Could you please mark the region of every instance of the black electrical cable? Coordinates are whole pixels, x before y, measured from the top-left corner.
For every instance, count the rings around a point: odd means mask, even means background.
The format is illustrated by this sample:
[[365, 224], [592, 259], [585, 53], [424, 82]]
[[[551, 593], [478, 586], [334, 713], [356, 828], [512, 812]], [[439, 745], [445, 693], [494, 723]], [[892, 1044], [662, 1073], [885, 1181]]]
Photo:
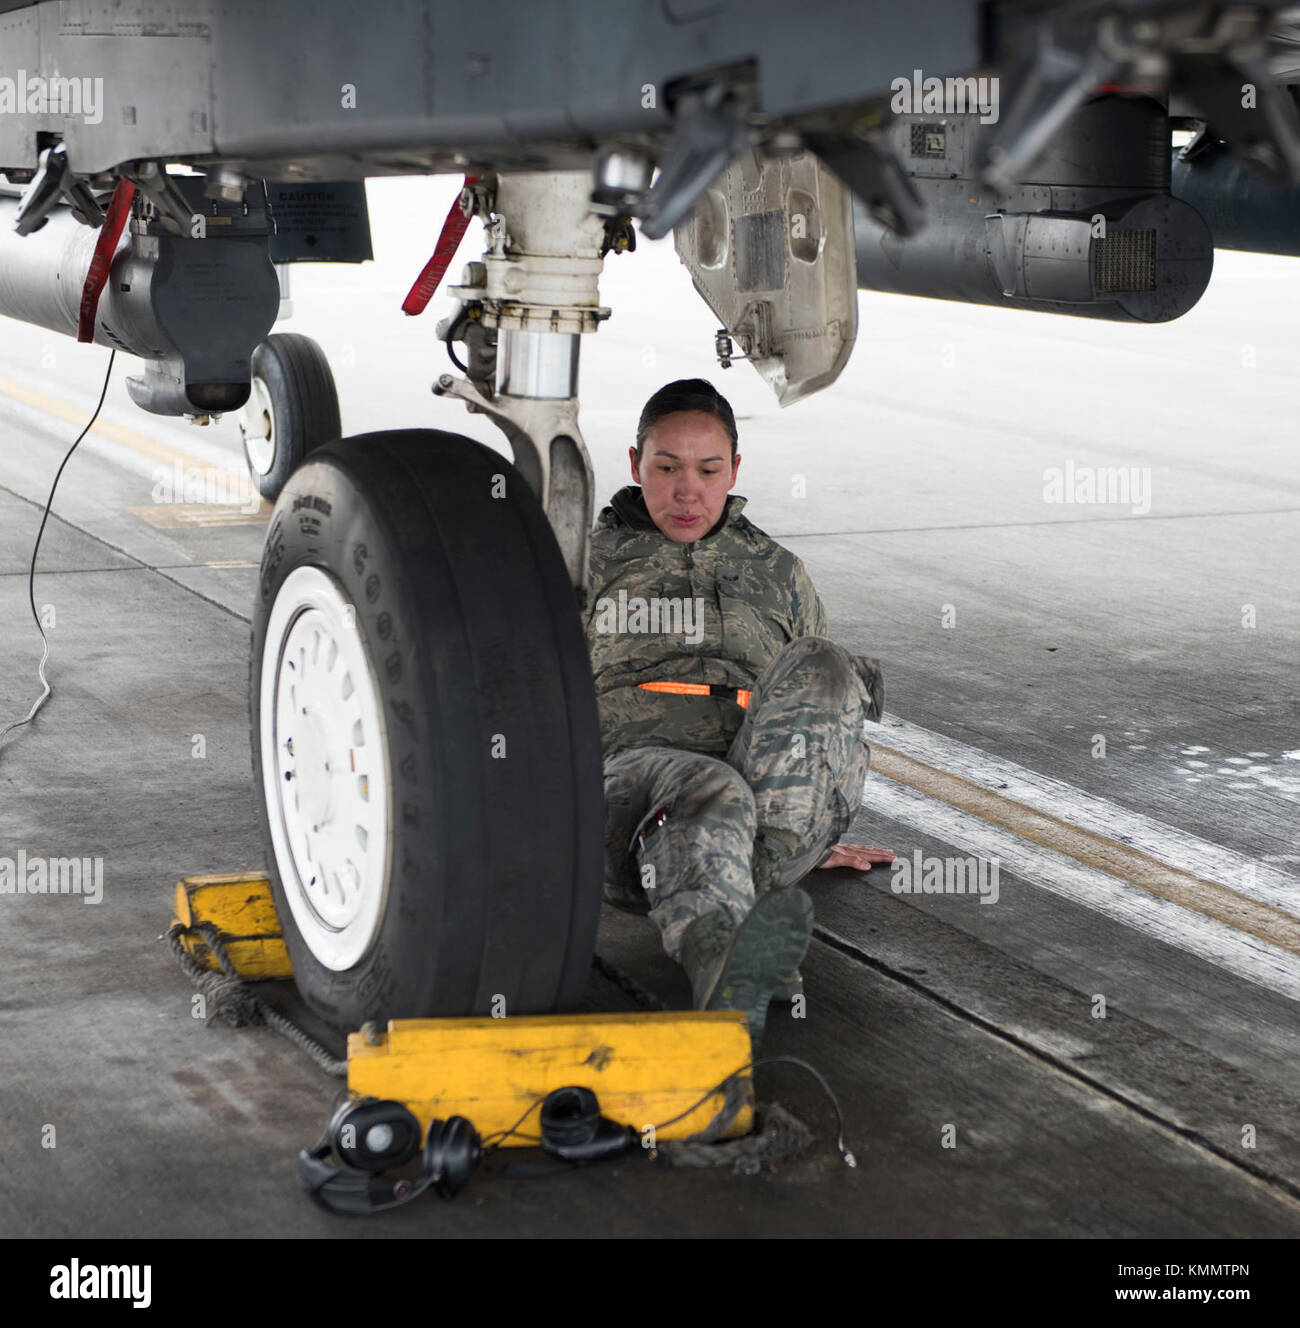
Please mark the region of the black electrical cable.
[[[508, 1129], [494, 1132], [484, 1137], [482, 1143], [484, 1156], [501, 1148], [505, 1139], [515, 1135], [530, 1142], [540, 1143], [540, 1136], [531, 1136], [518, 1134], [518, 1128], [529, 1115], [540, 1107], [545, 1099], [539, 1098], [534, 1101], [513, 1126]], [[498, 1139], [496, 1143], [488, 1144], [489, 1139]]]
[[445, 347], [448, 355], [455, 367], [468, 377], [468, 369], [455, 352], [453, 343], [457, 339], [457, 335], [469, 321], [469, 315], [466, 307], [462, 307], [460, 314], [454, 319], [448, 328], [444, 341]]
[[0, 743], [13, 730], [30, 723], [40, 708], [52, 693], [52, 689], [45, 675], [45, 666], [49, 653], [49, 644], [35, 605], [34, 592], [34, 573], [41, 540], [51, 511], [54, 495], [64, 469], [75, 451], [96, 421], [106, 397], [116, 353], [115, 349], [111, 351], [99, 399], [90, 418], [65, 455], [55, 475], [36, 536], [29, 566], [29, 601], [33, 618], [42, 638], [44, 649], [38, 668], [38, 675], [44, 690], [25, 718], [11, 723], [0, 731]]
[[857, 1162], [855, 1155], [846, 1147], [844, 1135], [844, 1120], [843, 1113], [835, 1093], [821, 1073], [809, 1063], [799, 1058], [788, 1056], [763, 1057], [753, 1062], [753, 1066], [781, 1063], [789, 1063], [804, 1069], [814, 1076], [829, 1099], [836, 1113], [837, 1121], [837, 1150], [845, 1164], [851, 1168], [856, 1168]]
[[805, 1060], [789, 1056], [762, 1057], [745, 1065], [726, 1077], [688, 1108], [669, 1120], [654, 1126], [656, 1132], [687, 1117], [711, 1097], [723, 1090], [730, 1081], [748, 1069], [753, 1069], [759, 1066], [778, 1063], [790, 1063], [805, 1069], [815, 1077], [833, 1106], [837, 1117], [837, 1150], [845, 1164], [852, 1168], [857, 1166], [855, 1155], [845, 1147], [843, 1114], [836, 1096], [821, 1073]]

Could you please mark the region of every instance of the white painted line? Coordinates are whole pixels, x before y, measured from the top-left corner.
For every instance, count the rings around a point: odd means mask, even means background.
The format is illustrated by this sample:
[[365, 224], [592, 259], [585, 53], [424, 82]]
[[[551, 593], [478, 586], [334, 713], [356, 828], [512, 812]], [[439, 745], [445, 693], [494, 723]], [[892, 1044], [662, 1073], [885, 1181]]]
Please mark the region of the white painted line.
[[[1279, 994], [1300, 1002], [1300, 958], [1260, 939], [1079, 862], [890, 779], [867, 776], [862, 806], [973, 855], [998, 859], [1001, 867], [1034, 886], [1111, 918]], [[982, 912], [987, 907], [971, 899], [972, 905]]]
[[880, 725], [866, 725], [868, 744], [875, 733], [883, 744], [997, 794], [1137, 850], [1182, 871], [1219, 882], [1233, 891], [1300, 918], [1300, 879], [1266, 863], [1278, 861], [1278, 856], [1253, 859], [1085, 792], [1073, 786], [889, 715]]

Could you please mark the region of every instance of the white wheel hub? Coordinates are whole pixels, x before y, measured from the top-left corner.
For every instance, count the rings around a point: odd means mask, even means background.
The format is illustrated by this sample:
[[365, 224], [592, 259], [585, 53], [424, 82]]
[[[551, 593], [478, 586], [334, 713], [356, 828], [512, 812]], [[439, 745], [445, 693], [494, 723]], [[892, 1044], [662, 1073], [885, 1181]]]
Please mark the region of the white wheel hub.
[[356, 620], [356, 611], [335, 579], [321, 568], [298, 567], [284, 580], [271, 611], [262, 660], [259, 702], [263, 789], [279, 875], [296, 925], [318, 961], [337, 972], [352, 967], [368, 952], [379, 930], [387, 891], [391, 821], [387, 742], [377, 684]]
[[267, 475], [274, 464], [277, 443], [273, 407], [269, 390], [264, 380], [255, 373], [252, 378], [249, 399], [238, 415], [238, 421], [249, 465], [257, 475]]

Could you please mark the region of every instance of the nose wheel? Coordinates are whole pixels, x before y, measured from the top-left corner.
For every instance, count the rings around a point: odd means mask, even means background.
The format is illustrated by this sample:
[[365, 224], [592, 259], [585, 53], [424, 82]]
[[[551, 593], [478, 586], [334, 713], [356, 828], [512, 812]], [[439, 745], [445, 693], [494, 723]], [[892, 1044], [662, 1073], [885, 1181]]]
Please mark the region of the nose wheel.
[[324, 351], [313, 339], [298, 333], [275, 333], [254, 350], [249, 400], [239, 413], [238, 422], [249, 472], [263, 497], [270, 502], [277, 500], [287, 478], [313, 449], [340, 436], [341, 428], [336, 386]]

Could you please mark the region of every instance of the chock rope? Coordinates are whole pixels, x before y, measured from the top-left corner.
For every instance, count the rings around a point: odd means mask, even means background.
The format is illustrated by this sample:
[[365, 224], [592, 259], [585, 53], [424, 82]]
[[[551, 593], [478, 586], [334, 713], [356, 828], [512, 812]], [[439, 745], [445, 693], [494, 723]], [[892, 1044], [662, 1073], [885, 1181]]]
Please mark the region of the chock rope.
[[597, 954], [593, 956], [592, 967], [604, 977], [622, 990], [645, 1010], [667, 1012], [670, 1008], [665, 1002], [601, 956]]
[[[206, 1000], [206, 1023], [219, 1022], [235, 1028], [261, 1024], [271, 1027], [308, 1055], [326, 1073], [335, 1077], [346, 1077], [348, 1060], [335, 1057], [319, 1042], [285, 1016], [266, 1005], [240, 976], [225, 949], [221, 932], [212, 923], [200, 922], [188, 927], [178, 921], [171, 926], [166, 934], [173, 957]], [[180, 944], [183, 935], [199, 935], [216, 958], [222, 971], [218, 974], [201, 966]]]
[[657, 1146], [668, 1166], [702, 1168], [729, 1166], [738, 1175], [755, 1175], [776, 1162], [790, 1160], [800, 1155], [812, 1140], [812, 1132], [778, 1102], [755, 1110], [760, 1122], [757, 1131], [738, 1139], [722, 1140], [717, 1138], [726, 1128], [726, 1124], [714, 1129], [726, 1114], [726, 1108], [705, 1130], [685, 1140], [667, 1142]]

